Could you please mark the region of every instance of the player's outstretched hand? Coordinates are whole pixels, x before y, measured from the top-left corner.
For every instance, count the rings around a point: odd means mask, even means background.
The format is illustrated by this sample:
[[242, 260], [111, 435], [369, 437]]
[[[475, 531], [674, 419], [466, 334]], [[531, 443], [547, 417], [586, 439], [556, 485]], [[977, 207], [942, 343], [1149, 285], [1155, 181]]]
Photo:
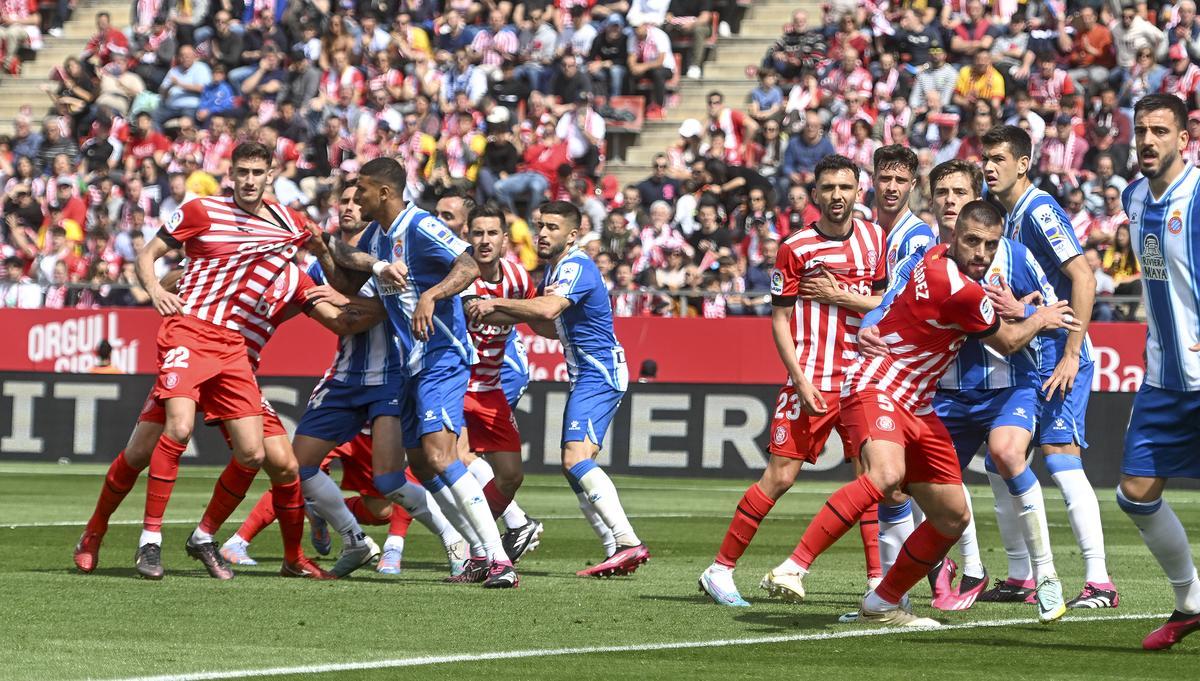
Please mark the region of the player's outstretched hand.
[[327, 284], [323, 284], [309, 289], [306, 294], [307, 301], [316, 304], [322, 302], [326, 302], [339, 307], [343, 307], [349, 305], [350, 301], [347, 297]]
[[872, 326], [861, 329], [858, 335], [859, 347], [859, 352], [863, 355], [870, 358], [885, 357], [889, 355], [888, 347], [880, 335], [877, 326]]
[[408, 285], [407, 280], [408, 269], [403, 261], [398, 260], [390, 263], [379, 274], [381, 280], [388, 284], [396, 287], [402, 290], [407, 289]]
[[984, 284], [984, 289], [1000, 317], [1004, 319], [1022, 319], [1025, 315], [1025, 304], [1015, 298], [1006, 280], [1001, 276], [998, 285]]
[[802, 407], [805, 412], [811, 415], [824, 415], [828, 410], [828, 406], [820, 392], [815, 389], [811, 382], [805, 380], [796, 384], [796, 393]]
[[310, 234], [310, 238], [305, 241], [305, 247], [314, 255], [318, 257], [328, 252], [328, 247], [325, 241], [325, 234], [318, 225], [310, 221], [305, 225], [307, 230]]
[[162, 316], [166, 317], [181, 313], [183, 305], [181, 300], [176, 294], [169, 292], [159, 286], [158, 288], [150, 293], [152, 303], [158, 313]]
[[435, 307], [435, 302], [432, 296], [427, 293], [420, 297], [412, 315], [412, 328], [414, 335], [418, 340], [427, 341], [433, 329], [433, 324], [432, 320]]
[[816, 275], [803, 278], [798, 285], [798, 293], [800, 297], [822, 303], [831, 304], [837, 303], [840, 288], [836, 279], [828, 270], [822, 269]]

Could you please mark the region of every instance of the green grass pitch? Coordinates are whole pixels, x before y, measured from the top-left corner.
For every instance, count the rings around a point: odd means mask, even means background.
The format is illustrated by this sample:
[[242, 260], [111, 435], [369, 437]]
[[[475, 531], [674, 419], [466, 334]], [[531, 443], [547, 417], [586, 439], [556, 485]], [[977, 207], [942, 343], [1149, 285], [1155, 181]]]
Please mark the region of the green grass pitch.
[[[835, 484], [800, 482], [776, 507], [738, 568], [737, 583], [754, 607], [734, 610], [714, 605], [696, 591], [696, 577], [711, 560], [747, 480], [617, 479], [623, 501], [654, 558], [633, 577], [601, 581], [576, 578], [573, 573], [598, 556], [598, 543], [578, 512], [574, 497], [559, 476], [529, 476], [519, 498], [524, 507], [547, 524], [541, 547], [520, 564], [521, 588], [498, 592], [441, 583], [446, 570], [440, 546], [418, 523], [411, 528], [402, 576], [389, 578], [365, 570], [344, 581], [320, 583], [277, 578], [281, 551], [276, 528], [268, 528], [250, 548], [261, 566], [241, 569], [230, 583], [212, 581], [181, 547], [212, 489], [216, 469], [184, 468], [164, 527], [166, 580], [155, 584], [138, 579], [131, 568], [145, 488], [141, 482], [114, 519], [94, 575], [76, 574], [70, 554], [101, 485], [104, 467], [97, 465], [0, 464], [0, 641], [0, 679], [164, 678], [380, 679], [473, 678], [520, 679], [906, 679], [1188, 679], [1200, 670], [1200, 638], [1190, 639], [1168, 653], [1142, 653], [1139, 640], [1173, 604], [1165, 579], [1107, 489], [1100, 490], [1110, 568], [1123, 596], [1120, 609], [1074, 613], [1054, 626], [1038, 626], [1031, 606], [980, 604], [966, 612], [936, 615], [952, 629], [867, 636], [871, 629], [836, 623], [836, 616], [854, 608], [865, 587], [861, 545], [855, 531], [817, 562], [803, 606], [763, 599], [756, 585], [763, 573], [789, 554], [804, 524]], [[1047, 493], [1057, 563], [1070, 597], [1082, 586], [1082, 566], [1059, 495], [1051, 486]], [[973, 486], [985, 563], [997, 577], [1006, 567], [986, 487]], [[1176, 492], [1168, 495], [1186, 527], [1200, 527], [1200, 493]], [[265, 483], [261, 480], [219, 539], [229, 537]], [[926, 584], [914, 591], [918, 611], [930, 615]], [[372, 528], [379, 541], [387, 528]]]

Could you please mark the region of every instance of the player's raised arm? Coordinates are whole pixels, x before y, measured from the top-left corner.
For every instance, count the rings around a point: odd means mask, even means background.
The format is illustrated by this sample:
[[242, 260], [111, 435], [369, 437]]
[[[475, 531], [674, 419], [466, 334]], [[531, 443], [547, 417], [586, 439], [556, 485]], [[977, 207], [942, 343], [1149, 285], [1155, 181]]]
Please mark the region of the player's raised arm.
[[[308, 243], [310, 251], [317, 257], [326, 278], [331, 286], [344, 293], [353, 293], [358, 291], [370, 277], [375, 268], [381, 261], [369, 254], [339, 240], [333, 239], [317, 230]], [[386, 269], [386, 263], [382, 264], [381, 270]]]
[[[168, 291], [163, 287], [155, 273], [154, 266], [156, 261], [178, 245], [169, 244], [165, 239], [164, 235], [160, 233], [144, 246], [137, 256], [135, 264], [135, 271], [139, 281], [150, 296], [151, 301], [156, 310], [163, 316], [169, 316], [181, 313], [183, 308], [182, 300], [175, 294]], [[171, 238], [168, 234], [165, 238]]]

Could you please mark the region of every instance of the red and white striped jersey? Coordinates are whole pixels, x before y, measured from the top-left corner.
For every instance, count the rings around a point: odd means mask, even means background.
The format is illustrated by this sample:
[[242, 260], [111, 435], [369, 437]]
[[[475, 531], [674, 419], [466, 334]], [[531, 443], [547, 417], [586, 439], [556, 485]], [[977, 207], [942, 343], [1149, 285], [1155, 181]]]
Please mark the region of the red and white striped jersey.
[[236, 330], [270, 316], [272, 296], [276, 295], [277, 281], [310, 234], [303, 228], [307, 218], [296, 212], [271, 201], [263, 202], [273, 219], [267, 220], [247, 212], [238, 206], [232, 197], [203, 197], [186, 201], [171, 217], [163, 228], [172, 239], [181, 244], [188, 259], [179, 286], [179, 296], [183, 302], [183, 313], [213, 324]]
[[793, 299], [792, 335], [796, 343], [796, 354], [801, 370], [817, 389], [824, 392], [838, 391], [841, 387], [844, 372], [857, 355], [857, 334], [862, 315], [849, 309], [798, 297], [798, 288], [802, 278], [815, 276], [825, 269], [846, 289], [865, 295], [886, 285], [885, 237], [881, 226], [864, 220], [853, 219], [852, 229], [845, 238], [832, 238], [822, 234], [814, 223], [795, 232], [787, 238], [780, 249], [772, 275], [771, 288], [774, 304], [786, 305]]
[[244, 338], [248, 356], [252, 370], [256, 372], [259, 366], [262, 349], [275, 331], [288, 317], [285, 309], [289, 303], [293, 304], [307, 312], [311, 305], [307, 303], [307, 292], [316, 285], [309, 275], [293, 262], [289, 262], [274, 280], [269, 288], [263, 292], [262, 298], [252, 317], [246, 319], [238, 330]]
[[954, 260], [947, 256], [949, 245], [943, 244], [932, 248], [913, 269], [907, 283], [897, 282], [892, 287], [903, 286], [878, 324], [879, 335], [889, 345], [890, 355], [879, 358], [858, 357], [847, 371], [841, 390], [842, 397], [870, 388], [881, 391], [915, 415], [929, 414], [938, 381], [953, 361], [968, 336], [985, 336], [995, 331], [1001, 323], [981, 285], [960, 273]]
[[1164, 75], [1160, 88], [1160, 92], [1174, 94], [1187, 104], [1191, 104], [1196, 92], [1200, 89], [1200, 67], [1190, 63], [1182, 75], [1176, 73], [1172, 68]]
[[[485, 392], [502, 389], [500, 378], [507, 340], [514, 328], [510, 325], [481, 324], [472, 321], [468, 326], [470, 339], [478, 354], [478, 362], [471, 367], [471, 374], [467, 392]], [[522, 299], [535, 298], [536, 289], [527, 271], [520, 265], [501, 258], [499, 262], [500, 278], [497, 282], [489, 282], [480, 277], [460, 295], [465, 297]]]
[[1028, 80], [1028, 88], [1030, 96], [1038, 107], [1045, 107], [1056, 106], [1063, 96], [1076, 93], [1073, 81], [1065, 70], [1056, 68], [1049, 78], [1044, 77], [1039, 69], [1031, 73]]
[[236, 141], [229, 134], [221, 134], [215, 137], [207, 131], [202, 131], [200, 139], [200, 145], [203, 156], [202, 168], [210, 174], [219, 174], [223, 172], [222, 161], [231, 159], [233, 149], [236, 145]]

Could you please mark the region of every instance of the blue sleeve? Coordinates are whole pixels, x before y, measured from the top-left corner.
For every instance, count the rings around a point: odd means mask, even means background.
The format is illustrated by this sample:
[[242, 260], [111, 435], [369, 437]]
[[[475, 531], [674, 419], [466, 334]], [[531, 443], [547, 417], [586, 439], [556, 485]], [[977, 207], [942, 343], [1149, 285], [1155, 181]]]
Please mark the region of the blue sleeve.
[[318, 260], [314, 260], [308, 267], [306, 271], [310, 278], [318, 285], [322, 285], [327, 283], [322, 269]]
[[594, 287], [600, 285], [598, 269], [589, 261], [578, 258], [568, 258], [561, 262], [555, 270], [547, 287], [548, 293], [566, 298], [573, 304], [578, 304], [584, 300]]
[[1022, 233], [1029, 233], [1031, 239], [1037, 242], [1041, 250], [1048, 254], [1052, 254], [1059, 266], [1065, 265], [1068, 261], [1082, 254], [1082, 248], [1079, 243], [1069, 218], [1058, 204], [1052, 199], [1047, 197], [1033, 206], [1025, 217], [1025, 223], [1022, 227]]
[[910, 256], [901, 262], [895, 273], [892, 283], [885, 293], [879, 306], [868, 312], [863, 318], [859, 329], [877, 325], [883, 318], [895, 299], [907, 284], [915, 267], [924, 258], [925, 248], [919, 248]]
[[902, 262], [919, 250], [923, 252], [927, 250], [937, 243], [937, 239], [932, 228], [928, 225], [923, 223], [912, 230], [901, 244], [899, 248], [897, 261]]
[[467, 251], [468, 244], [455, 235], [438, 219], [431, 215], [426, 215], [421, 218], [410, 228], [411, 242], [416, 248], [414, 255], [430, 258], [446, 266], [450, 266], [458, 256]]
[[1132, 182], [1127, 185], [1121, 193], [1121, 200], [1122, 208], [1128, 216], [1129, 213], [1133, 190], [1137, 182]]

